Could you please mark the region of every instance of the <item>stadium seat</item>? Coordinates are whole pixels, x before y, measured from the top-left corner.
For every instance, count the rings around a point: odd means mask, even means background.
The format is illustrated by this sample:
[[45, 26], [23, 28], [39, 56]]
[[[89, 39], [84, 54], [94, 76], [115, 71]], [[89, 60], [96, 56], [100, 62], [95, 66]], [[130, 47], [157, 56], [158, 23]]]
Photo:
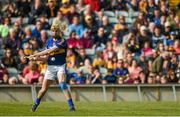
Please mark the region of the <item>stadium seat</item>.
[[128, 17], [129, 16], [128, 12], [124, 11], [117, 11], [116, 13], [116, 17], [121, 16], [123, 16]]
[[118, 23], [118, 19], [115, 17], [109, 17], [109, 21], [111, 24], [115, 24]]
[[48, 30], [46, 31], [48, 36], [50, 36], [52, 34], [51, 30]]
[[24, 18], [23, 19], [23, 24], [28, 24], [29, 20], [29, 19], [30, 18], [26, 17]]
[[18, 18], [16, 17], [12, 17], [11, 19], [11, 23], [14, 24]]
[[126, 17], [125, 21], [126, 19], [126, 23], [131, 24], [134, 22], [134, 19], [130, 17]]
[[48, 21], [49, 24], [52, 25], [54, 18], [50, 18]]
[[4, 54], [4, 49], [0, 49], [0, 58], [2, 58]]
[[129, 13], [129, 17], [134, 18], [136, 18], [138, 16], [139, 12], [132, 11], [130, 12]]
[[85, 52], [86, 50], [86, 54], [91, 56], [95, 54], [95, 50], [93, 49], [86, 49]]
[[112, 11], [104, 11], [104, 15], [110, 17], [115, 17], [115, 13]]
[[35, 28], [35, 25], [31, 24], [33, 25], [29, 25], [27, 26], [31, 28], [31, 30]]
[[102, 75], [102, 77], [105, 77], [107, 75], [108, 71], [106, 68], [100, 67], [100, 72]]
[[17, 76], [18, 74], [18, 73], [17, 69], [12, 67], [13, 68], [7, 68], [9, 75], [9, 77]]

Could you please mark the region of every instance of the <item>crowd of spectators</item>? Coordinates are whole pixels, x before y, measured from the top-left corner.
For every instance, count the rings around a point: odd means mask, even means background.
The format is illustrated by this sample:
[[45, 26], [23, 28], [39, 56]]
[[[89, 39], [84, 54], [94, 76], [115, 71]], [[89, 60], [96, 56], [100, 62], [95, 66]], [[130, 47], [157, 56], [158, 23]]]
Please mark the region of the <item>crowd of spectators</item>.
[[170, 8], [167, 0], [10, 0], [8, 1], [0, 1], [0, 55], [1, 59], [0, 64], [0, 84], [41, 84], [46, 70], [46, 62], [42, 61], [30, 61], [23, 57], [45, 49], [46, 45], [45, 44], [51, 34], [50, 28], [52, 23], [59, 23], [61, 29], [63, 33], [63, 37], [67, 40], [68, 47], [67, 54], [67, 82], [71, 84], [153, 84], [180, 83], [180, 18], [177, 13], [179, 6], [172, 8]]

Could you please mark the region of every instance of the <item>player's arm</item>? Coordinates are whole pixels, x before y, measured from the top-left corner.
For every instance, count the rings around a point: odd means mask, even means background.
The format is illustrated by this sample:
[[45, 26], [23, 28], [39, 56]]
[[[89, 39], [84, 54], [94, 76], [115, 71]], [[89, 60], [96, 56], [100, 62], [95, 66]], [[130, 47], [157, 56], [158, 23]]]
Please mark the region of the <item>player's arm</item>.
[[38, 52], [34, 54], [29, 56], [30, 60], [31, 59], [35, 57], [37, 58], [40, 57], [41, 59], [41, 56], [45, 56], [46, 55], [47, 56], [51, 54], [53, 52], [54, 52], [59, 49], [57, 46], [54, 46], [54, 47], [47, 49], [44, 50], [40, 52]]
[[38, 61], [47, 61], [48, 57], [49, 56], [46, 55], [42, 56], [34, 57], [33, 60]]

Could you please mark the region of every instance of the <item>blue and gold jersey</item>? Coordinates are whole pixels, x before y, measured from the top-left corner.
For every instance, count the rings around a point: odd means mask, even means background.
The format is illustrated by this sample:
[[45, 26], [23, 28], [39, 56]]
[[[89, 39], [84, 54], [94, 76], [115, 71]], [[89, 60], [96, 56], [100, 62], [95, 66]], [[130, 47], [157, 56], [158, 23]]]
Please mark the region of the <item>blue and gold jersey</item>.
[[62, 65], [66, 63], [66, 59], [67, 47], [66, 40], [62, 39], [58, 39], [57, 41], [54, 41], [52, 37], [46, 42], [46, 48], [48, 49], [53, 47], [54, 46], [58, 47], [58, 49], [54, 52], [49, 55], [48, 60], [48, 65]]

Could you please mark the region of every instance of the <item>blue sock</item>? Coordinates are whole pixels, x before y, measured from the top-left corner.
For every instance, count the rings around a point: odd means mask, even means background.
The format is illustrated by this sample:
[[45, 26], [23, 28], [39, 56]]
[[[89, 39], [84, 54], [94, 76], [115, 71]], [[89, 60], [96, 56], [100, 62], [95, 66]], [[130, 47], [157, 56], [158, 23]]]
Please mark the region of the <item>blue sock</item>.
[[74, 105], [72, 99], [70, 98], [71, 99], [67, 100], [69, 107], [74, 107]]
[[37, 98], [35, 102], [36, 105], [39, 105], [41, 100], [41, 98]]

